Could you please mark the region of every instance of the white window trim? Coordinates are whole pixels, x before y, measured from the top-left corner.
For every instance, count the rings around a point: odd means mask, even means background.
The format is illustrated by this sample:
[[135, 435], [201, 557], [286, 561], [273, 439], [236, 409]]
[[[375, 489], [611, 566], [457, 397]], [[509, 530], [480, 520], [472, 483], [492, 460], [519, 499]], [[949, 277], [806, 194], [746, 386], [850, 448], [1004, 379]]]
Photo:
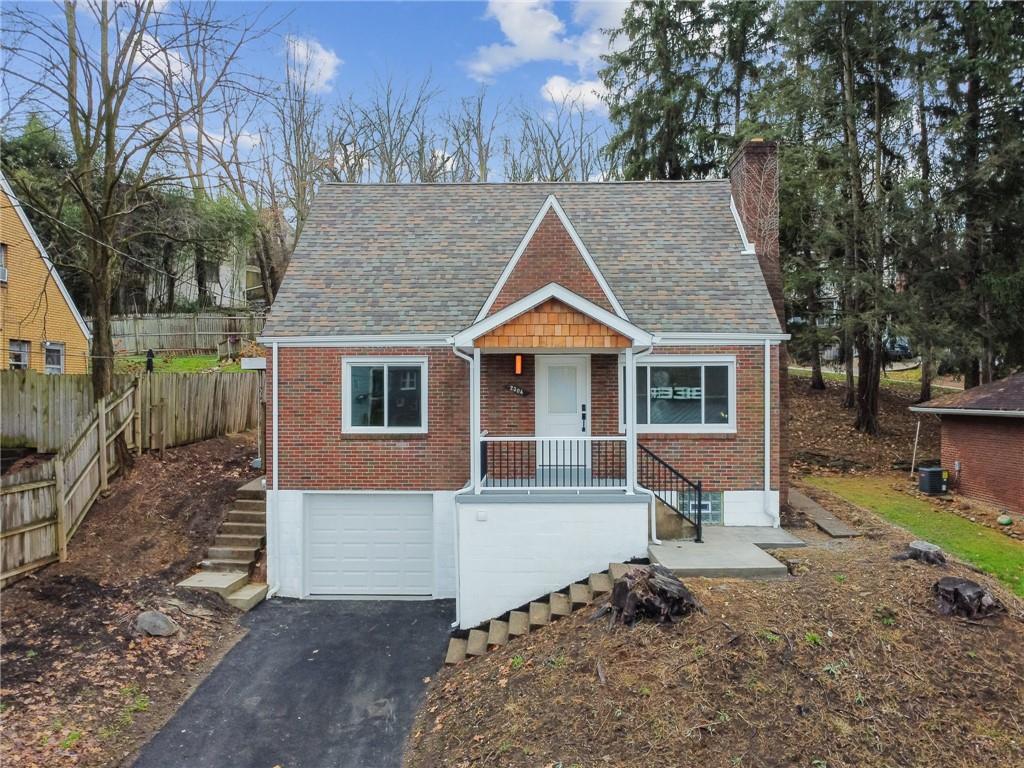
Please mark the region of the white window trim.
[[[727, 365], [728, 372], [729, 421], [725, 424], [637, 424], [636, 431], [640, 434], [735, 434], [737, 430], [736, 405], [736, 355], [650, 355], [643, 358], [642, 362], [637, 362], [637, 367], [680, 366], [691, 365]], [[647, 394], [648, 401], [647, 414], [650, 419], [650, 381], [648, 373]], [[621, 419], [621, 364], [619, 368], [620, 386], [620, 402], [619, 413]], [[624, 425], [620, 424], [620, 430], [624, 430]], [[703, 417], [703, 403], [701, 412]]]
[[[368, 356], [366, 357], [347, 357], [342, 359], [342, 432], [348, 434], [382, 434], [401, 435], [424, 434], [428, 433], [428, 395], [429, 391], [428, 356]], [[351, 406], [348, 399], [351, 388], [351, 369], [356, 366], [373, 366], [375, 365], [419, 365], [421, 369], [421, 406], [422, 422], [420, 427], [356, 426], [351, 425]], [[385, 372], [385, 390], [384, 394], [385, 412], [385, 425], [387, 417], [387, 376]]]
[[[25, 370], [31, 367], [31, 342], [23, 339], [8, 339], [8, 358], [5, 370]], [[11, 357], [14, 352], [13, 344], [19, 345], [18, 353], [23, 356], [23, 364], [15, 368], [11, 364]]]
[[[63, 374], [65, 370], [66, 360], [66, 348], [64, 342], [47, 342], [42, 343], [43, 349], [43, 361], [44, 373], [49, 374]], [[50, 350], [60, 350], [60, 368], [57, 372], [49, 370], [50, 367], [46, 360], [46, 353]]]

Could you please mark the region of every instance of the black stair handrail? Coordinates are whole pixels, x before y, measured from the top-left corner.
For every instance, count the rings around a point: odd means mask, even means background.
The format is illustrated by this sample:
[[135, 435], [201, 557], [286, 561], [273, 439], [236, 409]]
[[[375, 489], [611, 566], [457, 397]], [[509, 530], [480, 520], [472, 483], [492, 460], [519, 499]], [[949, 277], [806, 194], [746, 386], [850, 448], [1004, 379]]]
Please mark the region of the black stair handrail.
[[[645, 446], [638, 443], [638, 483], [654, 494], [659, 500], [694, 526], [696, 533], [696, 543], [702, 543], [702, 481], [692, 481]], [[696, 515], [691, 514], [687, 502], [696, 499]]]

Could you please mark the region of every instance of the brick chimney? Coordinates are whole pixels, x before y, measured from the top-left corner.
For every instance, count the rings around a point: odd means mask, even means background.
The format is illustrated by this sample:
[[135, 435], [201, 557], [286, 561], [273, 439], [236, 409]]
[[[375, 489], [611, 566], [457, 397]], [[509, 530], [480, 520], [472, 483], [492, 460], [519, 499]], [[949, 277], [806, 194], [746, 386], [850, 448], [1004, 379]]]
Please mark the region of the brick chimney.
[[781, 326], [785, 328], [783, 288], [779, 251], [779, 167], [777, 142], [755, 138], [747, 141], [735, 151], [729, 163], [729, 175], [733, 198], [748, 239], [752, 242]]

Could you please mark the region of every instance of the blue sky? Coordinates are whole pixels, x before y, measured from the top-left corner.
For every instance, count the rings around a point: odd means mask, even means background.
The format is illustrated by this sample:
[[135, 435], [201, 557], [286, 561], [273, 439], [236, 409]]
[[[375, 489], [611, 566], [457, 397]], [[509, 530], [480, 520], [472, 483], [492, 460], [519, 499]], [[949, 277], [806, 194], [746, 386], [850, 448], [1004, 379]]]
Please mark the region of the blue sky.
[[559, 97], [567, 91], [584, 99], [597, 111], [602, 111], [595, 94], [599, 55], [607, 50], [607, 39], [599, 30], [614, 23], [621, 15], [624, 2], [517, 2], [304, 2], [264, 5], [233, 3], [222, 6], [226, 15], [263, 9], [270, 18], [285, 16], [281, 36], [267, 45], [277, 51], [250, 52], [254, 67], [269, 75], [268, 67], [283, 67], [285, 41], [299, 41], [305, 51], [323, 65], [324, 93], [336, 96], [363, 90], [375, 75], [392, 74], [398, 79], [418, 80], [429, 71], [436, 86], [453, 101], [486, 85], [492, 95], [503, 101], [523, 101], [531, 105], [543, 104], [543, 92]]

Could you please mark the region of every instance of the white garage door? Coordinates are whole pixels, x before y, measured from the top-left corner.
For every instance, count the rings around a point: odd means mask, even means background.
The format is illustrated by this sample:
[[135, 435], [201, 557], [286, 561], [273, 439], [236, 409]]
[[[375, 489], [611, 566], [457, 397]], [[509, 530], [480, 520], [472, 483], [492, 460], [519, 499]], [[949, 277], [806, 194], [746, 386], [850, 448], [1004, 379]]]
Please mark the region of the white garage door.
[[431, 496], [397, 494], [345, 495], [318, 494], [306, 496], [306, 573], [308, 595], [431, 595], [433, 583], [433, 504]]

